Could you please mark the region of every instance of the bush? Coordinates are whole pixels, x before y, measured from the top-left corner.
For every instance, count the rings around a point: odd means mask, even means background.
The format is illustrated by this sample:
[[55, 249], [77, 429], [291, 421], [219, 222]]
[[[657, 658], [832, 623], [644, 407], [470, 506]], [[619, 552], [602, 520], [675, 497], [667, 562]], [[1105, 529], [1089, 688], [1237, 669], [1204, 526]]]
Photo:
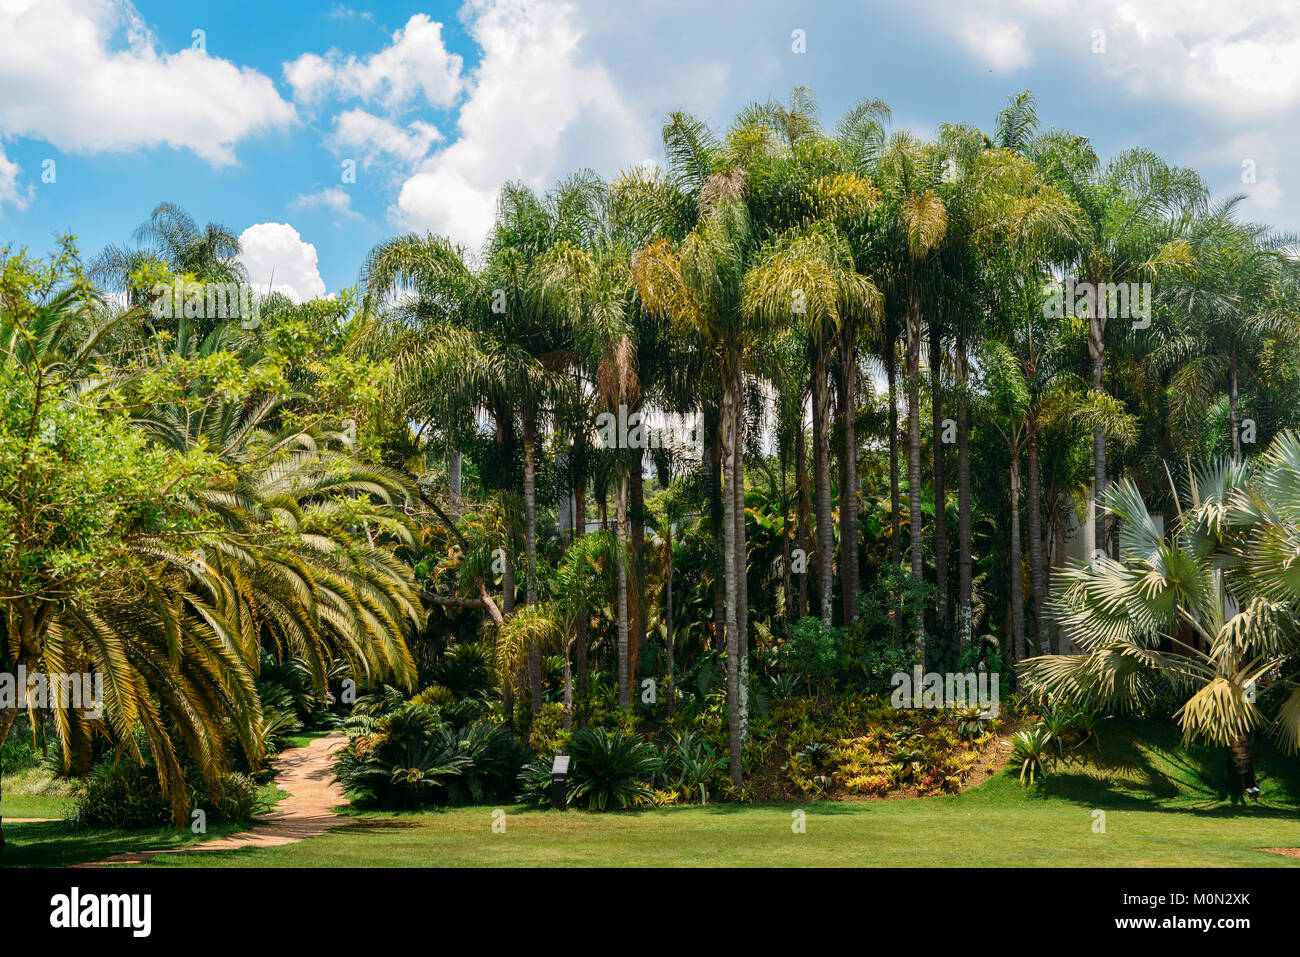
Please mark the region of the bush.
[[[171, 802], [163, 796], [152, 761], [141, 764], [125, 759], [99, 763], [91, 771], [73, 807], [72, 820], [76, 826], [135, 829], [165, 826], [173, 823]], [[190, 809], [203, 809], [209, 821], [245, 821], [269, 809], [269, 804], [261, 797], [258, 783], [246, 774], [226, 773], [211, 788], [191, 770], [187, 776], [192, 786], [186, 800]]]
[[647, 779], [659, 769], [660, 760], [655, 748], [639, 734], [616, 731], [611, 734], [604, 729], [583, 728], [574, 734], [570, 750], [571, 758], [569, 801], [574, 802], [585, 799], [590, 810], [604, 810], [616, 806], [622, 808], [650, 800], [653, 795]]
[[357, 796], [358, 803], [409, 809], [427, 804], [461, 804], [489, 802], [513, 796], [523, 756], [523, 749], [505, 725], [479, 721], [458, 727], [445, 720], [439, 707], [408, 703], [380, 717], [359, 715], [347, 722], [350, 739], [337, 758], [336, 769], [340, 782]]

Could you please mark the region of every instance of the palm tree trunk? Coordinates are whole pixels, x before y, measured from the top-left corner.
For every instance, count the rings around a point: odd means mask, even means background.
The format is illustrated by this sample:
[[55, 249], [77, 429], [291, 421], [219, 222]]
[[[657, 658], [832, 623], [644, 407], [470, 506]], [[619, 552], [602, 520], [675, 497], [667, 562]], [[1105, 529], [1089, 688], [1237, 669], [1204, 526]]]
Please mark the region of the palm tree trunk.
[[738, 711], [741, 743], [746, 740], [748, 730], [749, 646], [748, 623], [748, 576], [744, 478], [744, 420], [743, 381], [738, 368], [736, 379], [733, 437], [735, 442], [734, 457], [735, 464], [732, 500], [735, 515], [734, 526], [736, 561], [736, 610], [738, 661]]
[[1229, 408], [1230, 414], [1231, 448], [1232, 456], [1241, 456], [1241, 443], [1239, 417], [1239, 400], [1238, 359], [1236, 338], [1235, 331], [1230, 337], [1229, 360]]
[[1228, 793], [1231, 798], [1244, 796], [1246, 789], [1257, 787], [1253, 765], [1253, 746], [1249, 735], [1242, 735], [1232, 740], [1228, 747]]
[[808, 583], [809, 578], [807, 566], [808, 557], [815, 550], [812, 539], [811, 518], [812, 507], [808, 478], [806, 439], [803, 418], [803, 409], [801, 404], [799, 426], [796, 436], [796, 477], [798, 501], [798, 520], [796, 536], [800, 547], [804, 552], [803, 570], [800, 574], [798, 595], [795, 619], [801, 619], [809, 613]]
[[[530, 414], [524, 417], [524, 473], [523, 480], [525, 520], [525, 588], [527, 605], [532, 606], [538, 603], [538, 593], [536, 563], [536, 509], [535, 418]], [[539, 648], [533, 647], [528, 654], [528, 666], [532, 711], [535, 716], [541, 710], [544, 699], [541, 653]]]
[[[918, 304], [913, 296], [910, 303], [907, 327], [907, 374], [909, 443], [908, 454], [909, 484], [909, 535], [911, 550], [911, 566], [913, 575], [918, 582], [924, 580], [923, 547], [923, 524], [921, 474], [919, 370], [921, 319]], [[917, 661], [924, 666], [926, 653], [924, 623], [919, 611], [914, 625], [915, 633], [914, 647]]]
[[[625, 556], [618, 564], [618, 704], [621, 709], [628, 709], [630, 704], [629, 634], [628, 563]], [[626, 546], [628, 538], [627, 506], [628, 494], [628, 478], [625, 471], [619, 476], [616, 507], [619, 542]]]
[[948, 553], [946, 520], [945, 459], [945, 446], [942, 440], [942, 409], [941, 394], [942, 384], [941, 339], [939, 322], [931, 320], [929, 332], [929, 356], [931, 379], [933, 465], [933, 479], [935, 510], [934, 527], [936, 582], [936, 621], [941, 632], [945, 632], [949, 620], [948, 581]]
[[794, 603], [791, 563], [791, 538], [790, 534], [791, 518], [788, 507], [788, 485], [786, 471], [786, 459], [783, 456], [781, 466], [781, 504], [782, 526], [783, 590], [783, 622], [787, 630], [793, 621]]
[[640, 654], [645, 646], [647, 610], [645, 598], [646, 578], [643, 559], [644, 543], [644, 487], [642, 471], [643, 461], [640, 449], [630, 453], [634, 460], [629, 476], [629, 611], [629, 671], [630, 679], [634, 685], [640, 672]]
[[1016, 661], [1025, 660], [1025, 650], [1024, 611], [1022, 557], [1020, 534], [1020, 493], [1021, 479], [1018, 447], [1011, 448], [1010, 485], [1011, 519], [1010, 566], [1009, 571], [1010, 605], [1012, 628], [1012, 645]]
[[1046, 612], [1046, 590], [1043, 545], [1039, 459], [1039, 428], [1036, 415], [1031, 415], [1028, 424], [1027, 448], [1028, 464], [1029, 548], [1035, 620], [1035, 629], [1039, 651], [1045, 655], [1050, 649], [1049, 627]]
[[814, 469], [816, 490], [816, 516], [818, 548], [819, 609], [824, 629], [832, 626], [832, 611], [833, 569], [832, 563], [833, 533], [831, 522], [827, 409], [826, 364], [824, 347], [817, 346], [812, 372]]
[[[710, 429], [708, 490], [710, 519], [715, 543], [722, 543], [724, 539], [724, 508], [722, 490], [722, 445], [721, 430], [725, 427], [720, 416], [714, 428]], [[713, 634], [715, 650], [721, 652], [725, 646], [725, 557], [719, 544], [715, 549], [714, 556], [716, 565], [713, 592]]]
[[460, 450], [453, 448], [449, 454], [449, 500], [452, 507], [457, 510], [461, 506], [462, 494], [463, 458]]
[[843, 324], [841, 348], [842, 382], [843, 443], [842, 472], [840, 487], [840, 544], [841, 560], [842, 620], [846, 625], [857, 619], [859, 572], [858, 549], [857, 451], [856, 428], [857, 394], [856, 383], [856, 343], [852, 323], [846, 320]]
[[675, 713], [676, 690], [675, 685], [675, 647], [673, 593], [673, 579], [674, 559], [671, 521], [666, 526], [665, 610], [666, 635], [665, 640], [666, 664], [668, 679], [668, 711], [670, 715]]
[[966, 389], [969, 374], [965, 338], [959, 335], [957, 346], [957, 375], [960, 392], [957, 411], [958, 495], [959, 578], [958, 615], [959, 647], [964, 650], [971, 643], [973, 624], [972, 587], [971, 518], [968, 403]]
[[888, 413], [890, 477], [891, 527], [890, 560], [892, 567], [898, 567], [901, 559], [900, 471], [898, 434], [899, 428], [897, 378], [895, 342], [892, 321], [887, 326], [884, 356], [888, 388]]
[[[582, 607], [579, 611], [575, 627], [576, 658], [577, 668], [577, 693], [580, 701], [585, 701], [588, 687], [588, 650], [587, 646], [589, 614], [589, 609]], [[586, 475], [577, 474], [574, 481], [574, 540], [584, 536], [587, 519], [586, 512]]]
[[565, 731], [572, 731], [574, 701], [573, 674], [571, 664], [571, 647], [566, 635], [563, 650], [563, 727]]
[[[741, 755], [740, 674], [739, 664], [740, 652], [737, 613], [737, 587], [735, 511], [729, 504], [723, 513], [724, 527], [725, 636], [727, 660], [727, 689], [729, 732], [729, 769], [733, 784], [739, 791], [743, 782]], [[728, 477], [735, 475], [736, 455], [734, 407], [736, 400], [729, 382], [724, 395], [720, 426], [723, 431], [722, 446], [725, 472]]]
[[[1106, 440], [1104, 428], [1096, 427], [1093, 434], [1094, 484], [1094, 550], [1101, 552], [1106, 552], [1106, 518], [1102, 505], [1106, 488]], [[1098, 295], [1099, 284], [1094, 282], [1090, 297], [1089, 350], [1092, 366], [1094, 392], [1104, 393], [1104, 337], [1106, 317], [1102, 315], [1104, 297]]]

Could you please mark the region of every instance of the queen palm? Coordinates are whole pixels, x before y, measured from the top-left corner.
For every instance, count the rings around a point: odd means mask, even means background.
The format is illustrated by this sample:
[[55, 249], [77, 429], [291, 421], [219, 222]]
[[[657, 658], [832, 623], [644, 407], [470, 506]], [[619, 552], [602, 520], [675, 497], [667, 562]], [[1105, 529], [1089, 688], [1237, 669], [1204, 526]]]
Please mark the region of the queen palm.
[[1216, 393], [1228, 395], [1228, 449], [1234, 456], [1241, 453], [1240, 387], [1243, 381], [1254, 383], [1256, 368], [1267, 343], [1287, 338], [1294, 331], [1287, 298], [1297, 276], [1294, 261], [1287, 254], [1295, 249], [1296, 237], [1275, 233], [1263, 226], [1237, 222], [1234, 210], [1243, 197], [1232, 197], [1204, 216], [1196, 217], [1158, 251], [1149, 264], [1161, 285], [1159, 320], [1151, 332], [1157, 343], [1145, 361], [1158, 373], [1172, 373], [1172, 414], [1184, 433], [1211, 407]]
[[[924, 577], [922, 521], [920, 406], [920, 355], [923, 324], [924, 269], [930, 256], [943, 242], [947, 232], [948, 216], [944, 201], [935, 187], [941, 174], [942, 158], [935, 149], [906, 132], [898, 132], [891, 137], [880, 158], [878, 179], [892, 217], [894, 234], [903, 260], [904, 316], [908, 405], [908, 466], [911, 526], [911, 563], [913, 576], [919, 581]], [[919, 618], [915, 623], [915, 654], [923, 662], [926, 654], [924, 624]]]
[[699, 190], [700, 221], [680, 243], [658, 238], [641, 251], [634, 260], [633, 276], [640, 299], [647, 310], [663, 316], [714, 359], [721, 383], [722, 395], [718, 428], [724, 467], [723, 485], [725, 614], [731, 777], [737, 789], [742, 785], [741, 748], [747, 716], [747, 637], [740, 632], [744, 544], [743, 479], [743, 375], [750, 348], [758, 332], [742, 304], [744, 277], [754, 251], [750, 215], [745, 202], [747, 178], [743, 170], [732, 166], [708, 176]]
[[[1288, 753], [1300, 748], [1300, 685], [1286, 675], [1300, 656], [1300, 589], [1292, 566], [1300, 536], [1300, 440], [1288, 431], [1249, 464], [1229, 458], [1190, 472], [1181, 497], [1174, 491], [1179, 510], [1173, 534], [1163, 533], [1149, 513], [1136, 486], [1126, 479], [1112, 488], [1105, 505], [1120, 521], [1119, 558], [1065, 568], [1052, 598], [1056, 615], [1085, 653], [1037, 658], [1027, 663], [1024, 674], [1031, 687], [1088, 707], [1124, 712], [1152, 699], [1156, 680], [1167, 680], [1186, 701], [1175, 715], [1186, 741], [1198, 740], [1228, 749], [1228, 793], [1236, 799], [1254, 786], [1251, 735], [1263, 729]], [[1266, 713], [1257, 695], [1262, 688], [1278, 689], [1274, 709]]]
[[[1089, 351], [1094, 392], [1105, 393], [1104, 368], [1109, 317], [1107, 297], [1097, 295], [1103, 284], [1135, 282], [1146, 278], [1147, 264], [1168, 234], [1170, 222], [1205, 207], [1207, 188], [1195, 172], [1170, 165], [1149, 150], [1128, 149], [1103, 166], [1087, 138], [1057, 130], [1034, 136], [1037, 120], [1031, 93], [1020, 95], [1021, 108], [1009, 111], [1007, 127], [1016, 131], [1002, 144], [1014, 149], [1020, 145], [1046, 176], [1084, 211], [1086, 226], [1071, 261], [1082, 279], [1093, 285], [1088, 299]], [[1107, 480], [1106, 435], [1100, 427], [1093, 433], [1094, 501], [1104, 493]], [[1105, 515], [1098, 507], [1095, 518], [1095, 550], [1105, 550], [1106, 537]]]
[[[827, 357], [848, 315], [875, 316], [881, 311], [881, 295], [870, 280], [857, 271], [847, 240], [830, 222], [823, 220], [785, 232], [763, 249], [745, 280], [745, 309], [770, 326], [790, 320], [803, 326], [813, 347], [812, 391], [814, 423], [814, 467], [817, 489], [817, 523], [819, 542], [819, 604], [823, 627], [830, 628], [832, 611], [832, 586], [831, 557], [833, 546], [830, 506], [829, 453], [824, 424], [828, 418]], [[856, 548], [856, 539], [842, 543], [842, 549]], [[850, 494], [842, 488], [840, 496]]]

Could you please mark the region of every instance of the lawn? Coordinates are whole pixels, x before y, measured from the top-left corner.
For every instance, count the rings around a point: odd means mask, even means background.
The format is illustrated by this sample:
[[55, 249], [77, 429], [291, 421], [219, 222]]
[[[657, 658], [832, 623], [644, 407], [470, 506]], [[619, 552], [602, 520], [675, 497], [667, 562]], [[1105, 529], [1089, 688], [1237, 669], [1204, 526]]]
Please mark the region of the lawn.
[[[347, 811], [348, 823], [328, 834], [293, 845], [154, 860], [146, 866], [263, 867], [430, 866], [807, 866], [1299, 866], [1300, 861], [1255, 850], [1259, 847], [1300, 846], [1300, 762], [1271, 753], [1261, 755], [1259, 767], [1264, 796], [1260, 804], [1234, 808], [1219, 799], [1223, 759], [1220, 751], [1180, 747], [1172, 729], [1115, 721], [1105, 726], [1101, 747], [1058, 767], [1040, 788], [1023, 789], [1010, 768], [962, 795], [921, 799], [744, 806], [731, 804], [663, 808], [600, 814], [573, 809], [562, 814], [519, 806], [505, 807], [505, 833], [493, 832], [493, 808], [477, 807], [402, 813]], [[63, 832], [59, 824], [12, 825], [13, 857], [5, 853], [4, 864], [21, 864], [24, 850], [41, 863], [61, 863], [136, 848], [174, 845], [175, 833]], [[794, 832], [795, 811], [804, 811], [805, 832]], [[32, 840], [56, 845], [42, 852], [26, 843]]]

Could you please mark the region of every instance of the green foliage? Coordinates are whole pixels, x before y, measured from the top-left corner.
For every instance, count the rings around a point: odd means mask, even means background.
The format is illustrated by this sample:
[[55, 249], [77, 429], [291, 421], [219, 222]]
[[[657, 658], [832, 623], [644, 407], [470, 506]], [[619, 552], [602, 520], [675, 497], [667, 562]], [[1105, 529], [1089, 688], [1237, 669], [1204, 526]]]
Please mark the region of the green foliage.
[[570, 750], [572, 761], [569, 778], [570, 786], [569, 797], [571, 802], [585, 802], [590, 810], [601, 811], [613, 808], [625, 808], [650, 800], [652, 794], [648, 780], [660, 767], [660, 758], [653, 747], [640, 734], [615, 731], [611, 733], [602, 728], [583, 728], [573, 735]]

